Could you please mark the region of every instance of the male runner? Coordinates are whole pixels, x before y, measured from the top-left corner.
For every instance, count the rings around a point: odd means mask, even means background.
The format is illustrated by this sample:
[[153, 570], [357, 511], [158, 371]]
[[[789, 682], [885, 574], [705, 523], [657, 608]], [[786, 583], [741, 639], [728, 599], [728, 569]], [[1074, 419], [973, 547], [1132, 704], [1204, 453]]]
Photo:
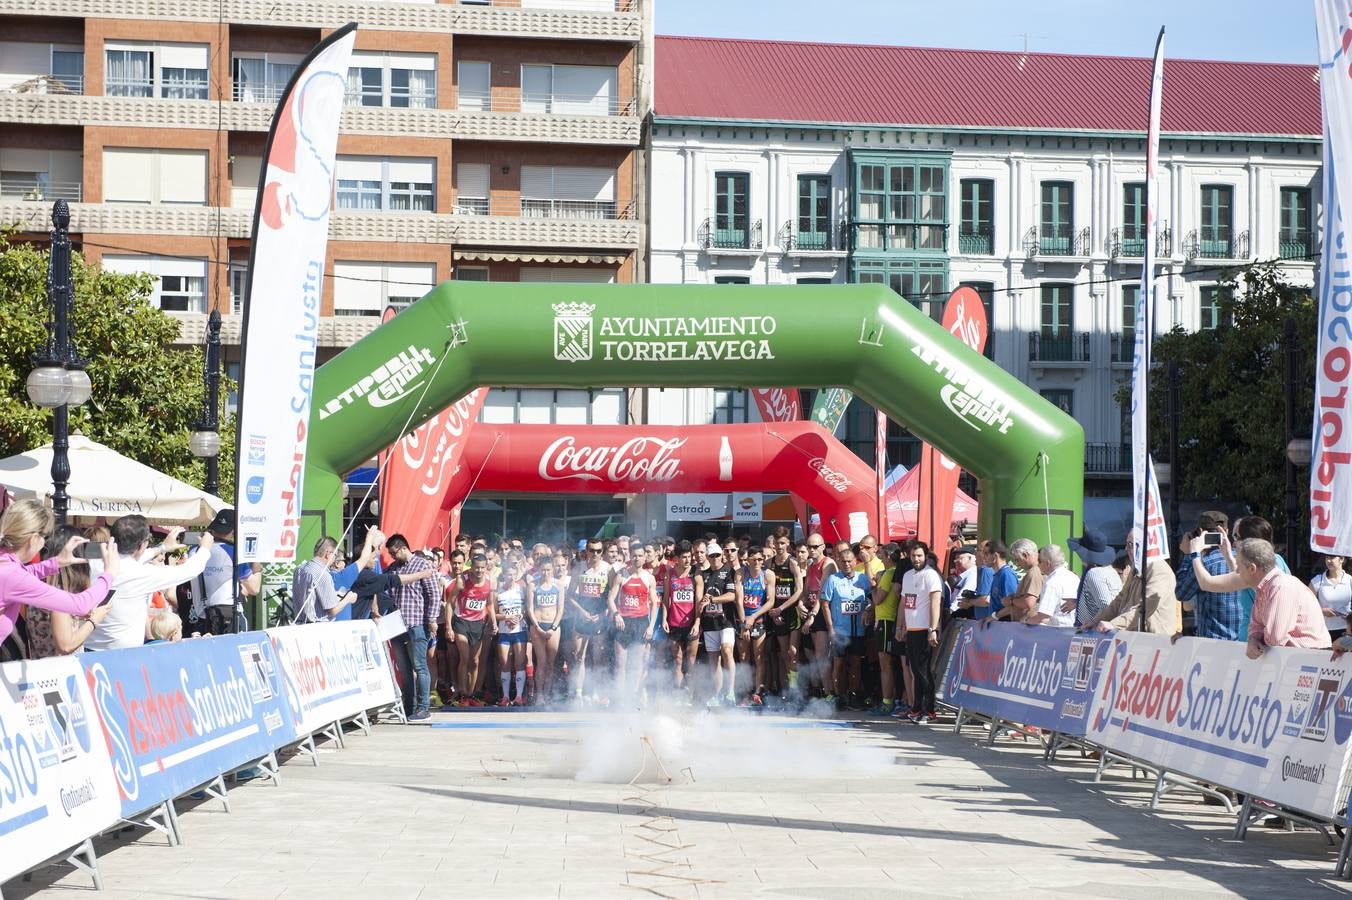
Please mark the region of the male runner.
[[835, 548], [840, 569], [828, 576], [822, 589], [822, 601], [830, 606], [832, 633], [833, 676], [835, 699], [838, 709], [843, 709], [849, 697], [849, 705], [857, 707], [861, 678], [861, 666], [867, 643], [863, 616], [869, 607], [873, 583], [867, 572], [855, 571], [858, 547], [841, 541]]
[[786, 684], [781, 684], [782, 700], [798, 694], [798, 656], [800, 647], [802, 618], [799, 603], [803, 596], [803, 574], [796, 560], [790, 553], [789, 529], [781, 524], [772, 533], [775, 554], [768, 567], [775, 577], [774, 605], [770, 613], [771, 627], [783, 665], [782, 670], [787, 673]]
[[821, 603], [821, 590], [829, 575], [837, 571], [836, 562], [826, 555], [824, 537], [820, 534], [813, 534], [804, 544], [809, 556], [804, 578], [805, 586], [803, 606], [808, 617], [802, 629], [810, 646], [804, 645], [810, 660], [807, 690], [814, 684], [821, 687], [823, 693], [831, 693], [832, 658], [830, 645], [831, 641], [831, 609]]
[[[649, 646], [652, 640], [658, 611], [657, 593], [654, 578], [644, 566], [644, 552], [641, 545], [633, 544], [630, 549], [630, 559], [625, 567], [617, 571], [608, 593], [607, 604], [615, 629], [615, 659], [617, 691], [620, 698], [628, 698], [631, 689], [636, 696], [641, 691], [645, 676]], [[631, 681], [628, 676], [631, 664], [637, 672]]]
[[700, 622], [706, 652], [713, 664], [713, 691], [707, 703], [709, 707], [735, 704], [735, 664], [734, 657], [736, 637], [742, 616], [740, 573], [732, 564], [725, 561], [718, 542], [711, 542], [706, 546], [710, 567], [704, 576], [704, 593], [700, 605]]
[[574, 634], [573, 659], [574, 696], [579, 703], [584, 693], [587, 658], [590, 649], [594, 661], [604, 649], [603, 644], [607, 626], [607, 604], [606, 599], [611, 573], [603, 554], [605, 549], [600, 540], [593, 539], [586, 542], [587, 564], [573, 580], [569, 597], [569, 607], [574, 615]]
[[692, 566], [693, 548], [689, 542], [681, 541], [675, 548], [675, 564], [668, 574], [664, 608], [673, 661], [675, 690], [684, 693], [684, 701], [688, 706], [691, 702], [691, 692], [686, 680], [693, 674], [698, 647], [699, 623], [696, 615], [697, 603], [703, 592], [703, 578]]

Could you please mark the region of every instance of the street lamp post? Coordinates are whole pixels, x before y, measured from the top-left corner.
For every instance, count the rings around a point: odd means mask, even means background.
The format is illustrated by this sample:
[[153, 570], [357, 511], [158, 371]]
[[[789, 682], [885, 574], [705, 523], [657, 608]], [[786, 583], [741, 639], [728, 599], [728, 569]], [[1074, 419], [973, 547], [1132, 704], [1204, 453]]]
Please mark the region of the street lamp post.
[[1300, 380], [1301, 361], [1294, 317], [1287, 317], [1284, 324], [1283, 342], [1284, 358], [1284, 415], [1286, 456], [1285, 463], [1285, 536], [1288, 564], [1292, 571], [1301, 573], [1300, 518], [1297, 479], [1297, 466], [1308, 466], [1310, 457], [1310, 441], [1297, 439], [1295, 433], [1295, 416], [1298, 384]]
[[218, 400], [220, 376], [220, 340], [221, 318], [219, 310], [213, 309], [209, 317], [204, 372], [204, 403], [201, 417], [195, 425], [189, 444], [191, 453], [204, 460], [206, 471], [204, 489], [208, 494], [217, 495], [219, 491], [219, 451], [220, 445]]
[[1178, 459], [1179, 441], [1179, 429], [1181, 414], [1181, 377], [1179, 365], [1175, 360], [1168, 363], [1168, 433], [1169, 437], [1168, 462], [1170, 473], [1168, 526], [1170, 543], [1175, 544], [1180, 538], [1180, 502], [1179, 498], [1182, 475]]
[[47, 286], [47, 296], [50, 318], [47, 324], [48, 338], [44, 350], [33, 358], [35, 365], [26, 382], [27, 393], [35, 405], [53, 410], [52, 507], [57, 524], [65, 524], [69, 505], [67, 487], [70, 477], [68, 419], [69, 406], [80, 406], [90, 398], [91, 383], [84, 369], [86, 363], [75, 352], [71, 319], [73, 292], [69, 231], [70, 213], [66, 200], [57, 200], [53, 205]]

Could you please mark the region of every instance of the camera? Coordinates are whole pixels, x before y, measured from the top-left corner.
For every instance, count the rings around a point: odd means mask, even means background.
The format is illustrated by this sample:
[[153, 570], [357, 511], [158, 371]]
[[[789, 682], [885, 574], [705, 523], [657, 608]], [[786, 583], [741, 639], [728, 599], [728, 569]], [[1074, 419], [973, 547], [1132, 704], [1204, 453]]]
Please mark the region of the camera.
[[1222, 535], [1218, 532], [1207, 532], [1204, 536], [1204, 546], [1213, 547], [1219, 547], [1221, 544]]

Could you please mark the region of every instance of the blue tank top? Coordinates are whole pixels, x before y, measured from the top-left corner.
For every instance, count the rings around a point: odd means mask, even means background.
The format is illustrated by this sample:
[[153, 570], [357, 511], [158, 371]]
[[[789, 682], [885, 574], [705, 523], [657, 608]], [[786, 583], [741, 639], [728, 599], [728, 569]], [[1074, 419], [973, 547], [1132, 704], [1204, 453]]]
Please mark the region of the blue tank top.
[[743, 582], [743, 605], [745, 613], [754, 613], [759, 610], [765, 601], [766, 590], [763, 570], [762, 573], [755, 576], [745, 575]]
[[536, 586], [533, 597], [535, 608], [548, 609], [557, 607], [560, 595], [560, 591], [557, 581], [548, 588]]

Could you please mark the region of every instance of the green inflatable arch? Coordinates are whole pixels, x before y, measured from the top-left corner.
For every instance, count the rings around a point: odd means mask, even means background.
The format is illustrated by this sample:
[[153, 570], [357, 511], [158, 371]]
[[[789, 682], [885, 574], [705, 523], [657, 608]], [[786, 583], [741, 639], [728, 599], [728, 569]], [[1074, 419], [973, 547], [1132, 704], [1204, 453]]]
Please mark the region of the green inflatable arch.
[[305, 554], [321, 531], [337, 535], [341, 520], [341, 476], [396, 441], [407, 428], [415, 427], [477, 386], [609, 387], [632, 386], [848, 387], [980, 478], [980, 534], [1061, 543], [1079, 531], [1083, 495], [1084, 437], [1078, 423], [990, 361], [968, 348], [905, 300], [881, 285], [809, 286], [577, 285], [446, 282], [316, 371], [303, 493], [305, 522], [300, 551]]

